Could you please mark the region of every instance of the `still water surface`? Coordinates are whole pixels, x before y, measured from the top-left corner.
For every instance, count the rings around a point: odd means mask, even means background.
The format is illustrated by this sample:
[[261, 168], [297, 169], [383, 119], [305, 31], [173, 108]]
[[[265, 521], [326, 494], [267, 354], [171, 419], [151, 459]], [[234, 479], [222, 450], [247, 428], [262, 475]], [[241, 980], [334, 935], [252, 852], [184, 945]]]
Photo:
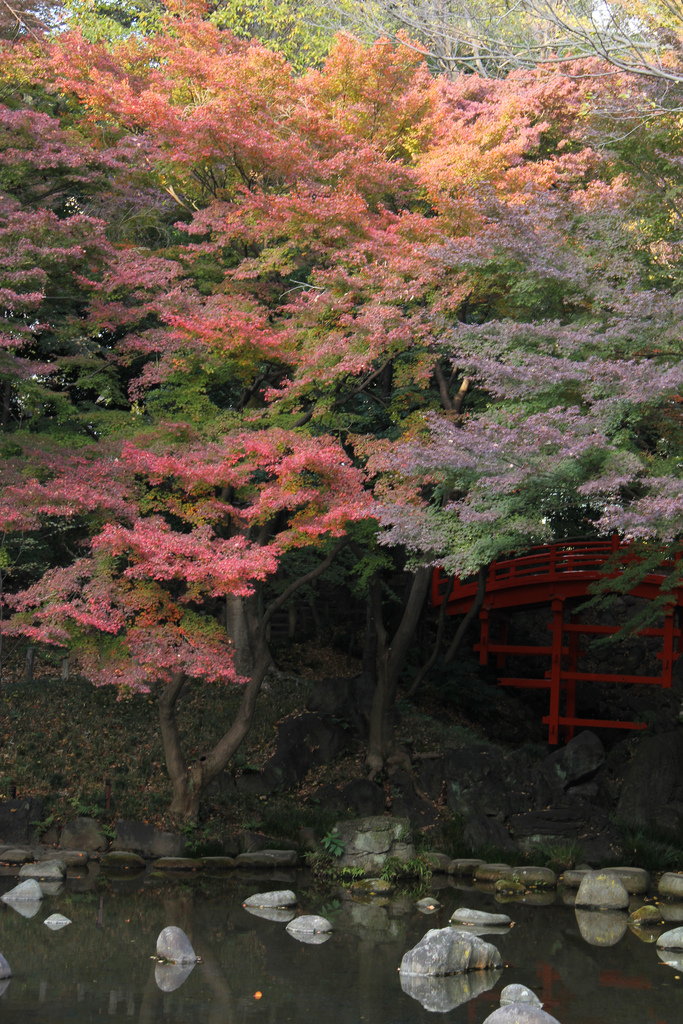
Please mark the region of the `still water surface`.
[[[454, 1024], [480, 1024], [497, 1005], [503, 985], [518, 981], [534, 989], [561, 1024], [680, 1024], [683, 1020], [683, 972], [661, 963], [654, 944], [642, 941], [628, 929], [614, 946], [596, 946], [585, 941], [574, 909], [559, 902], [544, 906], [513, 903], [501, 908], [490, 894], [450, 886], [437, 891], [444, 908], [430, 917], [416, 911], [412, 897], [362, 904], [339, 892], [324, 897], [308, 887], [304, 872], [196, 881], [163, 882], [150, 876], [78, 891], [94, 880], [71, 878], [58, 894], [46, 897], [30, 919], [0, 902], [0, 948], [14, 972], [0, 998], [0, 1022], [11, 1024], [111, 1022], [150, 1024], [261, 1024], [423, 1024], [446, 1019]], [[452, 911], [461, 906], [509, 913], [516, 925], [504, 935], [484, 936], [498, 946], [507, 966], [500, 974], [477, 978], [474, 987], [493, 986], [445, 1013], [431, 1011], [402, 990], [397, 968], [403, 955], [429, 928], [446, 926]], [[294, 888], [306, 913], [324, 913], [335, 925], [330, 939], [321, 945], [304, 945], [288, 935], [283, 924], [250, 915], [240, 904], [251, 893], [277, 888]], [[171, 924], [184, 928], [201, 960], [184, 978], [163, 974], [153, 959], [158, 931]], [[468, 993], [446, 978], [433, 999], [453, 1003]], [[49, 914], [64, 913], [74, 924], [54, 933], [42, 923]], [[17, 879], [0, 878], [0, 890], [7, 891]]]

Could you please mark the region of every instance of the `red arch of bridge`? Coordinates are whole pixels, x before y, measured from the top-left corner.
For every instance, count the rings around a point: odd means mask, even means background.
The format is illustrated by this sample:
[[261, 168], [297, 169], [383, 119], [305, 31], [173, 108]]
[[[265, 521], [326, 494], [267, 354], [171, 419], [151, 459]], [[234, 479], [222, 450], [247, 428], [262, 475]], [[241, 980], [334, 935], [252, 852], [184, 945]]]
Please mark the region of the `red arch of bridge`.
[[[676, 623], [677, 610], [683, 603], [683, 592], [679, 589], [666, 609], [663, 627], [641, 629], [637, 635], [661, 638], [662, 644], [657, 656], [662, 663], [662, 674], [658, 676], [582, 672], [578, 669], [579, 635], [608, 635], [618, 633], [619, 627], [581, 623], [575, 613], [570, 613], [570, 621], [565, 621], [566, 604], [574, 599], [588, 597], [590, 585], [606, 577], [605, 563], [616, 551], [628, 549], [616, 535], [610, 540], [570, 540], [532, 548], [524, 556], [492, 562], [487, 576], [484, 602], [479, 614], [481, 639], [474, 649], [479, 651], [480, 663], [486, 665], [491, 654], [496, 656], [498, 668], [504, 669], [506, 656], [510, 654], [549, 657], [550, 665], [543, 678], [519, 678], [500, 676], [499, 683], [504, 686], [527, 688], [546, 688], [550, 691], [549, 712], [542, 720], [549, 728], [548, 742], [557, 745], [561, 732], [567, 740], [572, 737], [576, 727], [643, 729], [643, 723], [577, 718], [576, 713], [576, 684], [582, 681], [629, 684], [648, 684], [671, 688], [673, 665], [683, 651], [679, 650], [681, 630]], [[502, 622], [501, 634], [494, 643], [490, 636], [491, 612], [549, 604], [552, 610], [551, 643], [546, 646], [516, 645], [508, 642], [506, 623]], [[447, 614], [463, 615], [471, 609], [478, 589], [478, 580], [456, 578], [447, 601]], [[629, 593], [653, 601], [658, 595], [666, 576], [665, 565], [662, 572], [648, 574]], [[432, 605], [440, 606], [448, 589], [448, 579], [440, 569], [435, 569], [432, 585]]]

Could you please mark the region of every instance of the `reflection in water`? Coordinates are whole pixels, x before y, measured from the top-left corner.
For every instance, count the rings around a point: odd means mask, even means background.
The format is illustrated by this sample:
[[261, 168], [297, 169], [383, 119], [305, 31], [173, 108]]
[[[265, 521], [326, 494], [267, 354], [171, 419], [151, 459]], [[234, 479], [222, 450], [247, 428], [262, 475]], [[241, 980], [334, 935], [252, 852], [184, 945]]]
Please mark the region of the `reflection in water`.
[[35, 916], [41, 908], [42, 900], [27, 900], [19, 901], [9, 900], [5, 904], [22, 917], [29, 919]]
[[[432, 921], [444, 926], [463, 901], [462, 890], [440, 890], [443, 907], [427, 920], [408, 897], [379, 903], [357, 903], [344, 891], [323, 895], [308, 887], [305, 873], [294, 882], [304, 913], [328, 915], [334, 926], [332, 940], [319, 945], [291, 941], [283, 922], [245, 913], [241, 904], [254, 890], [254, 878], [198, 879], [190, 888], [186, 881], [150, 879], [139, 892], [122, 892], [109, 886], [95, 893], [71, 891], [44, 900], [40, 916], [28, 920], [0, 902], [0, 950], [15, 970], [11, 985], [2, 986], [0, 1022], [31, 1024], [87, 1024], [105, 1020], [113, 1024], [292, 1024], [323, 1019], [328, 1024], [424, 1024], [436, 1014], [453, 1011], [453, 1024], [479, 1024], [498, 1006], [503, 985], [519, 982], [538, 992], [549, 1013], [563, 1024], [680, 1024], [683, 962], [675, 952], [660, 954], [625, 927], [625, 915], [586, 911], [578, 915], [559, 901], [549, 908], [515, 904], [515, 928], [492, 938], [507, 965], [503, 972], [478, 972], [445, 978], [401, 977], [397, 970], [404, 952], [416, 944]], [[201, 961], [198, 965], [161, 965], [149, 960], [157, 934], [168, 925], [180, 926], [190, 938]], [[45, 916], [66, 912], [74, 924], [54, 935], [42, 924]], [[495, 911], [494, 897], [473, 891], [466, 898], [474, 910]]]
[[287, 931], [287, 933], [292, 938], [302, 943], [310, 945], [321, 945], [328, 941], [331, 937], [332, 932], [295, 932]]
[[502, 969], [477, 971], [447, 976], [433, 976], [400, 974], [400, 981], [402, 990], [422, 1005], [427, 1011], [445, 1013], [475, 998], [494, 987], [503, 973]]
[[576, 909], [575, 910], [576, 918], [582, 938], [592, 946], [609, 947], [614, 946], [625, 936], [628, 925], [628, 919], [627, 914], [614, 911], [590, 910]]
[[155, 968], [154, 976], [157, 987], [163, 992], [172, 992], [179, 988], [187, 979], [196, 965], [195, 963], [186, 964], [158, 963]]
[[10, 983], [12, 979], [10, 978], [5, 978], [0, 981], [0, 997], [2, 997], [8, 988]]
[[248, 913], [256, 917], [267, 920], [286, 924], [293, 920], [296, 915], [294, 910], [289, 908], [272, 908], [264, 907], [244, 906], [243, 909]]
[[683, 972], [683, 952], [677, 953], [676, 951], [657, 948], [657, 953], [661, 961], [667, 965], [679, 971]]

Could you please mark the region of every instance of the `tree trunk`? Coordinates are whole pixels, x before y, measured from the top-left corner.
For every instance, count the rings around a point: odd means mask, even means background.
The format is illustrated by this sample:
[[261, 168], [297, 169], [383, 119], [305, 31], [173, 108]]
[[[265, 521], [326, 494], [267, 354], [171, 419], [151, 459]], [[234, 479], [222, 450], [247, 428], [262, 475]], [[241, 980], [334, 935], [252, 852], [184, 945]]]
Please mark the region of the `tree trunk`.
[[377, 578], [373, 581], [371, 595], [375, 628], [377, 636], [377, 680], [370, 717], [368, 745], [366, 760], [372, 778], [379, 771], [394, 751], [395, 742], [394, 731], [394, 711], [397, 688], [409, 648], [415, 635], [431, 580], [433, 569], [424, 566], [415, 573], [406, 605], [400, 624], [390, 643], [383, 619], [380, 582]]
[[254, 659], [250, 677], [244, 687], [241, 703], [232, 725], [210, 752], [188, 766], [184, 757], [175, 712], [177, 701], [187, 677], [183, 671], [175, 674], [162, 692], [159, 702], [160, 726], [166, 763], [173, 790], [173, 797], [169, 810], [189, 821], [196, 821], [202, 795], [207, 787], [225, 768], [248, 734], [252, 722], [257, 698], [272, 659], [266, 640], [267, 628], [272, 617], [300, 588], [316, 579], [330, 566], [338, 554], [348, 543], [348, 538], [341, 538], [323, 561], [314, 569], [295, 580], [268, 607], [261, 618], [258, 611], [258, 600], [255, 595], [242, 601], [245, 627]]
[[254, 654], [247, 624], [245, 610], [245, 599], [229, 594], [226, 598], [226, 630], [233, 647], [233, 656], [235, 669], [240, 676], [247, 676], [251, 674], [254, 664]]

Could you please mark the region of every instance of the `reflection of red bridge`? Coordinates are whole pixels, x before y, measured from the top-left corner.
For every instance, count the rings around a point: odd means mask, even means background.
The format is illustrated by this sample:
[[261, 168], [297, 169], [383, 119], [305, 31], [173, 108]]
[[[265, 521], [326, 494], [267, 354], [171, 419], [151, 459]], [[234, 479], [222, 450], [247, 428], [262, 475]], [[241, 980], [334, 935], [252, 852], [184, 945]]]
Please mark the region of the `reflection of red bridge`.
[[[643, 729], [646, 725], [638, 723], [576, 718], [576, 684], [582, 680], [621, 684], [650, 684], [671, 688], [673, 665], [683, 651], [678, 649], [681, 633], [674, 620], [677, 609], [683, 602], [683, 594], [678, 590], [676, 603], [666, 606], [663, 627], [639, 630], [638, 636], [662, 638], [662, 646], [656, 657], [662, 661], [662, 675], [654, 676], [578, 671], [579, 635], [614, 635], [620, 627], [582, 623], [569, 607], [569, 621], [565, 621], [565, 604], [588, 596], [590, 585], [605, 577], [604, 565], [611, 555], [624, 547], [616, 535], [610, 540], [567, 541], [531, 548], [527, 555], [491, 563], [488, 573], [484, 601], [480, 613], [480, 641], [474, 648], [479, 651], [481, 664], [486, 665], [490, 655], [495, 655], [497, 668], [504, 669], [507, 655], [536, 655], [550, 658], [550, 667], [542, 678], [500, 677], [500, 685], [527, 688], [545, 688], [550, 690], [549, 714], [542, 719], [549, 727], [549, 743], [558, 744], [561, 729], [567, 739], [573, 736], [575, 727]], [[517, 645], [509, 643], [506, 611], [549, 603], [552, 611], [551, 642], [548, 646]], [[447, 604], [448, 615], [460, 615], [470, 611], [476, 596], [478, 583], [476, 579], [454, 580]], [[650, 600], [658, 596], [666, 575], [662, 572], [648, 574], [630, 591], [632, 595]], [[448, 589], [448, 579], [437, 569], [433, 576], [432, 603], [440, 606]], [[492, 642], [490, 634], [491, 613], [499, 612], [496, 642]], [[561, 715], [561, 698], [565, 695], [565, 711]]]

